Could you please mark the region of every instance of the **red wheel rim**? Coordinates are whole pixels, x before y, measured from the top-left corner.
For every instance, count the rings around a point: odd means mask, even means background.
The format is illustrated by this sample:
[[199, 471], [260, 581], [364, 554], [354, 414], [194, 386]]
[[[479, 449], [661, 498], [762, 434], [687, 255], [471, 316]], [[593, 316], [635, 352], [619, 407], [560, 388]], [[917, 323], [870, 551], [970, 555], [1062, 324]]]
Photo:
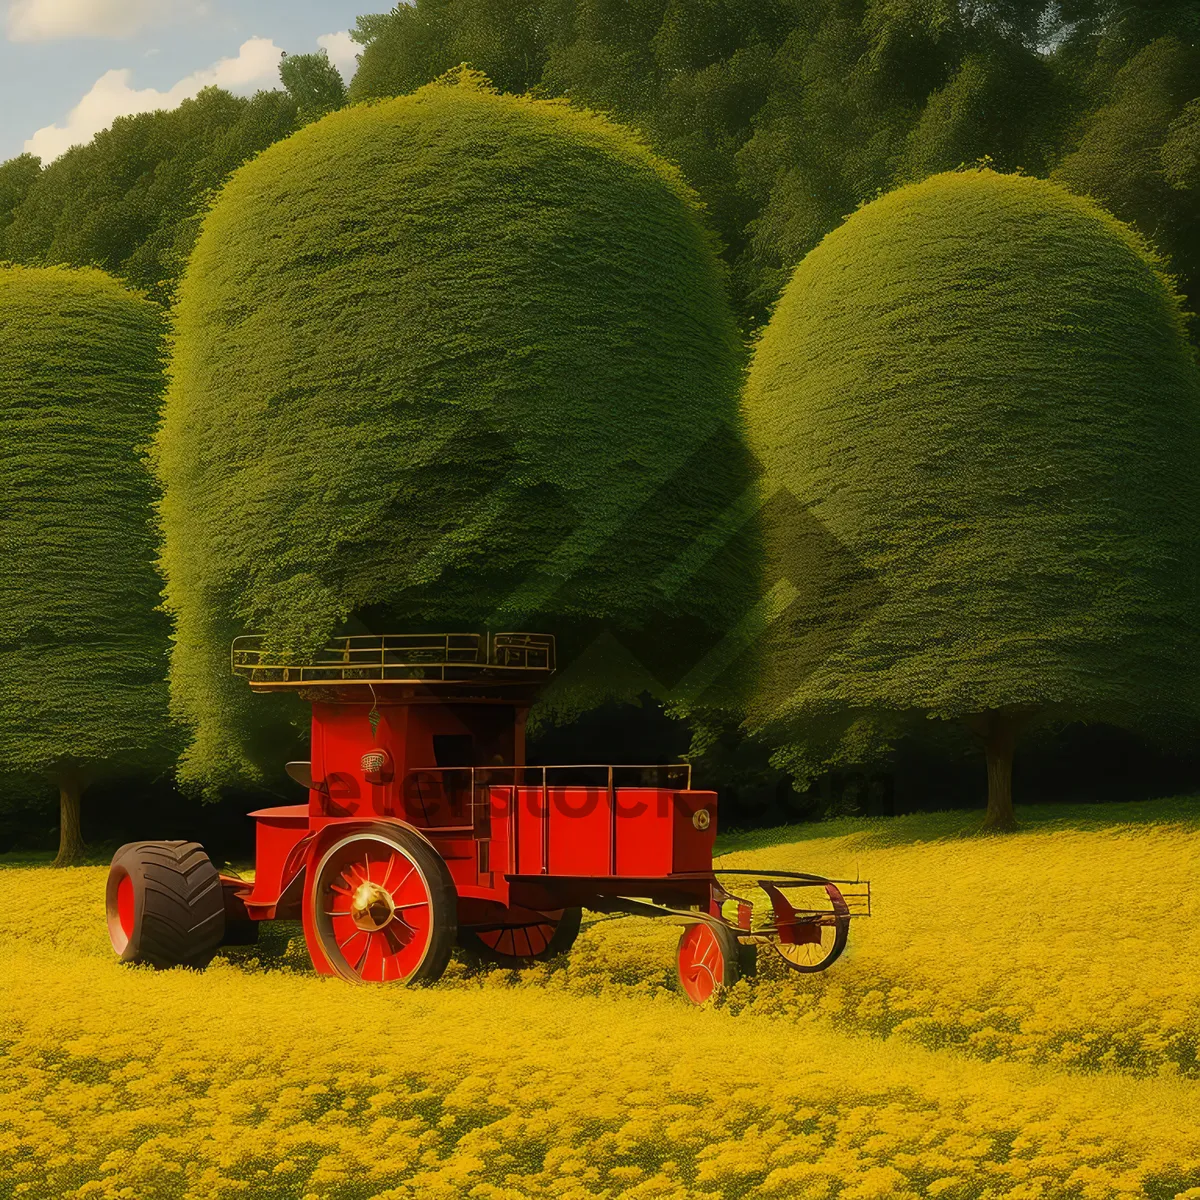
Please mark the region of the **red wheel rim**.
[[133, 880], [123, 867], [114, 866], [110, 871], [106, 889], [106, 913], [110, 942], [115, 953], [120, 957], [124, 956], [132, 939], [136, 922], [136, 896]]
[[564, 911], [538, 912], [531, 910], [516, 910], [528, 918], [528, 923], [478, 932], [479, 939], [495, 953], [512, 958], [532, 958], [544, 953], [550, 944]]
[[678, 966], [681, 983], [686, 994], [695, 1004], [703, 1004], [713, 997], [724, 984], [726, 963], [721, 945], [716, 936], [707, 924], [699, 923], [687, 927], [681, 939], [678, 952]]
[[396, 846], [373, 839], [350, 839], [330, 850], [322, 864], [314, 894], [316, 926], [326, 956], [339, 974], [367, 982], [403, 981], [413, 975], [421, 964], [430, 945], [432, 906], [429, 886], [419, 866]]
[[117, 910], [118, 922], [122, 931], [127, 939], [132, 936], [135, 916], [135, 899], [132, 879], [126, 874], [121, 878], [117, 888]]

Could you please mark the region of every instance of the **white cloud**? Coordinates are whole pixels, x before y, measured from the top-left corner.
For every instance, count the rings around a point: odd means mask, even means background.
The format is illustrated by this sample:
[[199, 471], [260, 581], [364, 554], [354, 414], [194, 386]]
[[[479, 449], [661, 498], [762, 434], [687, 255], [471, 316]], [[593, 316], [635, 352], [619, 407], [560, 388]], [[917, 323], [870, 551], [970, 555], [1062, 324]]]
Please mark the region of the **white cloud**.
[[48, 163], [74, 145], [87, 142], [99, 131], [108, 127], [117, 117], [161, 109], [172, 109], [208, 86], [218, 86], [235, 93], [246, 93], [278, 85], [278, 69], [282, 51], [271, 39], [256, 37], [243, 43], [235, 57], [224, 58], [212, 65], [192, 73], [164, 92], [152, 88], [136, 89], [131, 86], [132, 71], [126, 68], [107, 71], [69, 113], [64, 124], [43, 127], [25, 142], [24, 149]]
[[169, 23], [186, 16], [203, 14], [207, 6], [195, 0], [10, 0], [6, 26], [9, 39], [15, 42], [31, 42], [74, 37], [123, 38], [133, 36], [147, 27]]
[[338, 69], [348, 85], [357, 67], [356, 55], [361, 52], [362, 47], [351, 39], [348, 31], [320, 35], [317, 39], [317, 47], [325, 49], [332, 64]]

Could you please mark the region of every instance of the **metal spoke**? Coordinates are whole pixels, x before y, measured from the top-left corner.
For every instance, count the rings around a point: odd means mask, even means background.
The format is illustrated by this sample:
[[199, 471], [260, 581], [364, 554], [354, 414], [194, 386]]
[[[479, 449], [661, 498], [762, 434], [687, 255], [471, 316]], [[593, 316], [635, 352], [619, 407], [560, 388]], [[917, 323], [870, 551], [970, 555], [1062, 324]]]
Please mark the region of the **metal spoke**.
[[372, 943], [371, 935], [367, 934], [366, 943], [362, 953], [354, 966], [354, 970], [361, 975], [362, 968], [370, 951]]
[[345, 959], [346, 956], [346, 949], [358, 936], [365, 936], [365, 930], [357, 929], [350, 936], [343, 941], [337, 943], [338, 949], [342, 954]]
[[399, 952], [405, 948], [412, 940], [411, 935], [407, 941], [401, 939], [397, 930], [394, 922], [389, 924], [381, 931], [393, 955], [398, 956]]
[[411, 864], [407, 873], [401, 878], [397, 884], [387, 890], [394, 896], [395, 896], [414, 873], [416, 869], [415, 864]]
[[393, 853], [390, 858], [381, 885], [387, 890], [391, 891], [389, 885], [389, 881], [394, 870], [397, 859], [404, 861], [402, 856]]

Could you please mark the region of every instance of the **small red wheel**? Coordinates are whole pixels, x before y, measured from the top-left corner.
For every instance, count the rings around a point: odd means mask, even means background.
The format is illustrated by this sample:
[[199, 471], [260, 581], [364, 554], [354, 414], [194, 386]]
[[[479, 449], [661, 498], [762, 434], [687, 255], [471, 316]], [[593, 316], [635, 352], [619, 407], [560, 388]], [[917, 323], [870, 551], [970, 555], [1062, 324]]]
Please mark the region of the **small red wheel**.
[[815, 924], [797, 926], [793, 935], [797, 940], [791, 943], [771, 942], [772, 947], [792, 969], [804, 973], [813, 973], [825, 970], [839, 958], [845, 947], [848, 935], [849, 917], [837, 916], [831, 924]]
[[728, 926], [715, 922], [691, 924], [685, 928], [680, 938], [677, 951], [677, 973], [681, 988], [694, 1004], [703, 1004], [719, 995], [722, 990], [733, 985], [739, 977], [739, 946], [736, 936]]
[[546, 961], [569, 950], [577, 938], [581, 923], [582, 911], [579, 907], [542, 911], [514, 906], [506, 910], [500, 918], [477, 929], [459, 927], [459, 945], [468, 953], [501, 966], [516, 968]]
[[437, 980], [445, 970], [456, 935], [456, 900], [454, 886], [443, 859], [419, 836], [400, 826], [377, 825], [352, 831], [335, 840], [319, 858], [308, 894], [308, 924], [318, 952], [336, 973], [351, 981], [408, 983]]

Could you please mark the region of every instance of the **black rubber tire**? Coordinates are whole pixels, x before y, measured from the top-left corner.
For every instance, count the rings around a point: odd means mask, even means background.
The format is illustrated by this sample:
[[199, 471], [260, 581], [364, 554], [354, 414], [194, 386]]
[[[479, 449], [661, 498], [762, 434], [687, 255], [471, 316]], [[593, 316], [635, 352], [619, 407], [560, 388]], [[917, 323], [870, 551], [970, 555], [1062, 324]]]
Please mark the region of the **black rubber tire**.
[[503, 953], [489, 946], [470, 928], [459, 928], [458, 943], [465, 955], [479, 961], [513, 969], [518, 969], [548, 961], [569, 951], [579, 935], [583, 910], [579, 907], [569, 907], [562, 910], [562, 914], [545, 949], [538, 953], [529, 955], [519, 955]]
[[[449, 962], [457, 937], [457, 892], [451, 875], [443, 858], [424, 838], [403, 826], [386, 822], [380, 822], [355, 829], [347, 836], [373, 838], [397, 848], [417, 865], [427, 884], [431, 907], [430, 945], [417, 969], [401, 982], [407, 985], [434, 982], [442, 976]], [[326, 945], [322, 950], [340, 976], [353, 981], [357, 975], [339, 954], [337, 962]], [[319, 875], [313, 886], [319, 890], [325, 885]], [[331, 848], [343, 842], [342, 838], [331, 839]], [[330, 850], [322, 856], [322, 862], [328, 862]]]
[[[178, 966], [201, 968], [209, 963], [225, 936], [224, 900], [218, 872], [200, 845], [189, 841], [141, 841], [121, 846], [114, 856], [107, 881], [106, 898], [110, 938], [120, 961], [166, 969]], [[118, 889], [126, 876], [132, 885], [133, 903], [132, 928], [123, 928], [118, 911]]]

